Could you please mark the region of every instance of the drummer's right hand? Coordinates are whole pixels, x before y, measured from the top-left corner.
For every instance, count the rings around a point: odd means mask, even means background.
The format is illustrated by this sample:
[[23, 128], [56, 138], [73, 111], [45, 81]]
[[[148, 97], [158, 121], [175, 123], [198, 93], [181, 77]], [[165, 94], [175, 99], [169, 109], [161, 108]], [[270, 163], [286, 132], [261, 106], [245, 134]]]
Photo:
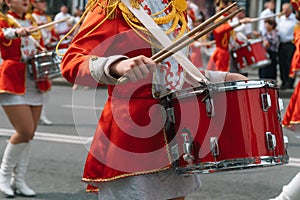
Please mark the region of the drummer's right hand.
[[22, 37], [30, 35], [30, 29], [26, 27], [20, 27], [22, 28], [17, 28], [15, 32], [16, 36], [18, 37]]
[[149, 74], [154, 72], [155, 68], [157, 65], [154, 61], [153, 59], [147, 57], [140, 55], [142, 56], [139, 56], [123, 60], [118, 61], [111, 65], [110, 69], [110, 73], [114, 76], [123, 77], [121, 76], [126, 76], [130, 81], [135, 82], [141, 79], [146, 78]]

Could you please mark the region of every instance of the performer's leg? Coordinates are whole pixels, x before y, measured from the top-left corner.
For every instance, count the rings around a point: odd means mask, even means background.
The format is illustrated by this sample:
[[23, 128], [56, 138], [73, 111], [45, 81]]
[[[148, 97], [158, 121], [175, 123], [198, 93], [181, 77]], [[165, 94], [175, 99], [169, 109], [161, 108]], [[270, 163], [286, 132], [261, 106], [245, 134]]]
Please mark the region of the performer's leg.
[[29, 158], [30, 142], [28, 143], [26, 143], [26, 147], [24, 149], [21, 154], [14, 170], [14, 173], [12, 177], [12, 186], [16, 193], [24, 196], [31, 197], [35, 196], [36, 194], [32, 189], [28, 187], [25, 181], [25, 172], [26, 174]]
[[280, 195], [273, 199], [274, 200], [299, 200], [300, 198], [300, 171], [291, 181], [288, 185], [283, 186], [282, 193], [281, 191]]
[[24, 149], [26, 147], [26, 143], [14, 144], [10, 142], [9, 142], [6, 147], [3, 156], [0, 171], [0, 191], [4, 193], [7, 197], [13, 197], [14, 193], [11, 187], [11, 179], [14, 167], [15, 167], [19, 157], [21, 153]]

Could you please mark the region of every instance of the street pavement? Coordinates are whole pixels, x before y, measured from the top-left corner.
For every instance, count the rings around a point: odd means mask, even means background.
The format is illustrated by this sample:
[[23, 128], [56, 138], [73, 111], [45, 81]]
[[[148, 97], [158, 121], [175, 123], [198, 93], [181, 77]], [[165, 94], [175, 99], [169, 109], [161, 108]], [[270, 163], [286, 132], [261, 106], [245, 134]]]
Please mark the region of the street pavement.
[[[50, 120], [55, 123], [51, 126], [39, 126], [35, 138], [32, 143], [31, 156], [26, 180], [31, 187], [37, 192], [37, 196], [33, 198], [16, 197], [15, 200], [24, 199], [49, 200], [75, 200], [88, 199], [92, 200], [97, 199], [97, 195], [85, 193], [85, 184], [81, 182], [81, 176], [83, 172], [84, 163], [95, 128], [95, 126], [103, 108], [104, 103], [107, 97], [106, 88], [90, 89], [79, 88], [76, 92], [72, 90], [71, 85], [61, 79], [53, 81], [53, 87], [46, 105], [47, 115]], [[186, 200], [265, 200], [275, 196], [280, 192], [282, 186], [288, 183], [299, 170], [300, 164], [300, 133], [294, 133], [288, 130], [284, 129], [284, 134], [288, 136], [289, 140], [289, 154], [292, 159], [288, 165], [235, 171], [201, 175], [202, 185], [201, 189], [189, 195]], [[13, 130], [2, 109], [0, 111], [0, 154], [1, 158], [7, 141]], [[289, 101], [289, 96], [286, 92], [283, 98], [285, 108]], [[4, 199], [1, 195], [0, 199]]]

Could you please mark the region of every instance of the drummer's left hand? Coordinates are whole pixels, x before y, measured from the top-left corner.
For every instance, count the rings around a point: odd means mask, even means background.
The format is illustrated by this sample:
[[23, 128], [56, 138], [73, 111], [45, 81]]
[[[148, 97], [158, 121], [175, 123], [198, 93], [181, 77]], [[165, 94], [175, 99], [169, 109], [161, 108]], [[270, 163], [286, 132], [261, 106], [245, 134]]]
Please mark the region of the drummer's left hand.
[[244, 18], [239, 20], [240, 23], [242, 24], [246, 23], [250, 23], [252, 19], [248, 17], [246, 17]]
[[235, 81], [242, 80], [249, 80], [247, 77], [238, 73], [228, 73], [225, 77], [225, 82]]
[[26, 27], [19, 27], [21, 28], [17, 28], [15, 34], [17, 35], [15, 36], [22, 37], [30, 35], [30, 28]]

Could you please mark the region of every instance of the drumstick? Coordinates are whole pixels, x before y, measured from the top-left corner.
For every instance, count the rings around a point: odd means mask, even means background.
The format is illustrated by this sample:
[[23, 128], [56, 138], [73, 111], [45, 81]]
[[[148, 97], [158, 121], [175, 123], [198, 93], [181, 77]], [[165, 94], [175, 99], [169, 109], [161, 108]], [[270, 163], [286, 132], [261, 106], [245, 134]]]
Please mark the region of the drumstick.
[[[196, 34], [191, 38], [187, 39], [179, 45], [178, 45], [171, 49], [167, 47], [166, 49], [170, 49], [170, 51], [168, 51], [163, 54], [159, 53], [159, 52], [151, 57], [155, 62], [155, 63], [159, 63], [165, 59], [171, 56], [178, 51], [194, 42], [196, 40], [202, 37], [212, 31], [216, 28], [230, 19], [234, 16], [238, 14], [240, 12], [244, 10], [242, 9], [238, 9], [240, 10], [237, 10], [227, 16], [223, 18], [215, 24], [212, 25], [206, 29], [205, 29], [197, 34]], [[128, 78], [125, 76], [118, 78], [118, 83], [120, 84], [124, 83], [128, 81]], [[158, 57], [157, 54], [160, 54]]]
[[198, 32], [221, 16], [226, 12], [233, 8], [233, 7], [237, 5], [237, 2], [234, 2], [234, 3], [217, 13], [213, 16], [208, 19], [193, 29], [186, 34], [184, 35], [176, 41], [171, 45], [163, 49], [154, 55], [153, 56], [154, 59], [169, 51], [171, 49], [175, 47], [183, 42]]
[[58, 20], [47, 23], [40, 26], [35, 27], [30, 30], [30, 33], [32, 33], [39, 30], [46, 28], [47, 28], [56, 24], [59, 23], [66, 21], [70, 19], [70, 17], [68, 17]]
[[285, 14], [281, 12], [282, 13], [279, 13], [275, 14], [262, 17], [254, 18], [250, 19], [250, 21], [251, 23], [256, 22], [260, 20], [262, 20], [275, 17], [278, 16]]
[[[42, 47], [38, 41], [34, 38], [32, 37], [34, 36], [29, 35], [28, 37], [33, 41], [35, 45], [43, 51], [43, 52], [46, 51], [46, 48]], [[7, 16], [19, 27], [23, 27], [21, 25], [15, 18], [8, 14]]]
[[230, 19], [242, 11], [243, 11], [243, 9], [239, 9], [235, 11], [222, 19], [215, 24], [212, 25], [206, 29], [202, 31], [197, 34], [196, 33], [193, 37], [186, 40], [184, 42], [177, 46], [172, 49], [154, 60], [158, 63], [167, 58], [171, 56], [178, 51], [194, 42], [196, 40], [202, 37], [212, 31], [216, 28]]

